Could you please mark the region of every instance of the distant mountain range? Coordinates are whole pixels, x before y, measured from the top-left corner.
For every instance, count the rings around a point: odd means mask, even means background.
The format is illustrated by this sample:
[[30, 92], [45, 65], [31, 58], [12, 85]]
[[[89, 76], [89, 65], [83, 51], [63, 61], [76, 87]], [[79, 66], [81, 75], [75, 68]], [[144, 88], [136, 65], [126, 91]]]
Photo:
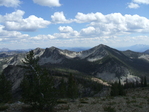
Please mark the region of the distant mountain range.
[[78, 52], [90, 49], [90, 47], [60, 47], [60, 49], [65, 50], [74, 51]]
[[129, 50], [137, 52], [146, 52], [144, 51], [149, 50], [149, 45], [137, 44], [136, 45], [130, 46], [129, 47], [125, 47], [117, 48], [119, 50], [124, 51]]
[[[136, 45], [125, 47], [116, 47], [114, 48], [121, 51], [125, 51], [129, 50], [137, 52], [144, 52], [148, 50], [149, 50], [149, 45], [137, 44]], [[78, 52], [86, 50], [91, 49], [91, 47], [59, 47], [60, 49], [65, 50], [74, 51]], [[14, 51], [25, 52], [25, 51], [27, 52], [33, 49], [21, 49], [11, 50], [7, 48], [0, 48], [0, 52], [9, 52]]]

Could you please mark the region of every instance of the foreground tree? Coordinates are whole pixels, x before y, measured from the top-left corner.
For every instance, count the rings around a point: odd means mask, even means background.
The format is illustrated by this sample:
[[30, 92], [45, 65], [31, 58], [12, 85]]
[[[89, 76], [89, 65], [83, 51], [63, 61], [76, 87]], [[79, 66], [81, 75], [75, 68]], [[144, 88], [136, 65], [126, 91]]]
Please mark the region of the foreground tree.
[[27, 103], [31, 104], [34, 108], [39, 109], [43, 109], [48, 108], [51, 112], [56, 103], [56, 96], [57, 98], [56, 90], [54, 86], [54, 80], [45, 69], [41, 68], [39, 64], [38, 63], [39, 58], [34, 56], [34, 52], [32, 51], [30, 51], [28, 55], [25, 58], [23, 62], [24, 64], [24, 66], [22, 66], [26, 71], [26, 75], [25, 73], [24, 78], [21, 85], [22, 89], [22, 100]]
[[12, 97], [12, 95], [11, 91], [12, 85], [10, 81], [6, 79], [5, 75], [3, 74], [1, 74], [0, 77], [0, 103], [5, 103], [11, 101]]

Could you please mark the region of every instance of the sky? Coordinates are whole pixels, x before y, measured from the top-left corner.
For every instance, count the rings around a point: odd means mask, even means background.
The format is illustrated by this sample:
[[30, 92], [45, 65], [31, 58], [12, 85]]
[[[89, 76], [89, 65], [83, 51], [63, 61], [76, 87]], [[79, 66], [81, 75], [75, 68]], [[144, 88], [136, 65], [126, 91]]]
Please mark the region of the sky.
[[149, 0], [0, 0], [0, 48], [19, 49], [27, 49], [40, 47], [41, 48], [45, 48], [53, 46], [58, 47], [92, 47], [96, 46], [100, 44], [104, 44], [113, 47], [124, 47], [133, 45], [138, 44], [142, 44], [149, 45]]

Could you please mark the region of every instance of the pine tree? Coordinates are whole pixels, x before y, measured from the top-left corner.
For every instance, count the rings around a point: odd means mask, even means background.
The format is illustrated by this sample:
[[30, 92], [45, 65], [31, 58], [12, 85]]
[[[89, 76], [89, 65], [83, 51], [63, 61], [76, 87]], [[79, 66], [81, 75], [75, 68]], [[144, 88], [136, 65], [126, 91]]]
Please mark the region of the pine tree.
[[119, 95], [118, 84], [116, 81], [115, 83], [111, 84], [111, 94], [110, 92], [111, 96], [118, 96]]
[[144, 83], [144, 79], [142, 75], [141, 80], [141, 87], [143, 87], [144, 86], [143, 81]]
[[0, 77], [0, 103], [5, 103], [11, 100], [12, 99], [12, 95], [11, 90], [12, 86], [11, 82], [7, 80], [4, 74], [1, 74]]
[[53, 108], [56, 103], [56, 96], [57, 98], [56, 90], [54, 84], [54, 80], [52, 76], [50, 76], [47, 70], [40, 67], [40, 65], [38, 63], [39, 58], [35, 58], [34, 53], [33, 51], [30, 51], [28, 55], [25, 58], [23, 62], [24, 64], [24, 66], [21, 66], [28, 72], [25, 75], [21, 85], [22, 89], [22, 98], [24, 102], [32, 104], [33, 107], [42, 109], [45, 108], [50, 107], [49, 109], [52, 111]]
[[124, 88], [124, 87], [121, 83], [119, 79], [119, 82], [114, 82], [116, 83], [111, 84], [111, 94], [110, 92], [111, 96], [119, 96], [120, 95], [121, 96], [126, 95]]
[[144, 82], [143, 83], [144, 87], [147, 87], [147, 80], [145, 75], [144, 78]]
[[119, 95], [121, 96], [126, 95], [124, 88], [124, 87], [121, 83], [120, 78], [119, 80], [118, 88], [119, 90]]
[[60, 85], [59, 90], [59, 97], [61, 98], [65, 98], [67, 95], [67, 90], [66, 86], [67, 88], [66, 84], [67, 85], [64, 80], [64, 78], [62, 78], [60, 82], [60, 83], [59, 87]]
[[68, 97], [74, 99], [78, 97], [79, 91], [76, 80], [75, 79], [73, 75], [71, 74], [70, 73], [68, 80], [68, 86], [67, 93]]

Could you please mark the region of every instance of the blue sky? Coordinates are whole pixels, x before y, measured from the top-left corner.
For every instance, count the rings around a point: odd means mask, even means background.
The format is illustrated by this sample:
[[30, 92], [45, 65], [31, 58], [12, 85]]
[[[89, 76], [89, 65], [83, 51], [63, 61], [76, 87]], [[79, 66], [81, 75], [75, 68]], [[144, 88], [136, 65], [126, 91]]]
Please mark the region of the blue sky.
[[104, 44], [113, 47], [121, 47], [130, 46], [136, 44], [144, 44], [149, 45], [149, 13], [148, 15], [149, 7], [149, 0], [0, 0], [0, 48], [19, 49], [23, 49], [34, 48], [39, 47], [44, 48], [53, 46], [58, 47], [92, 47], [100, 44]]

